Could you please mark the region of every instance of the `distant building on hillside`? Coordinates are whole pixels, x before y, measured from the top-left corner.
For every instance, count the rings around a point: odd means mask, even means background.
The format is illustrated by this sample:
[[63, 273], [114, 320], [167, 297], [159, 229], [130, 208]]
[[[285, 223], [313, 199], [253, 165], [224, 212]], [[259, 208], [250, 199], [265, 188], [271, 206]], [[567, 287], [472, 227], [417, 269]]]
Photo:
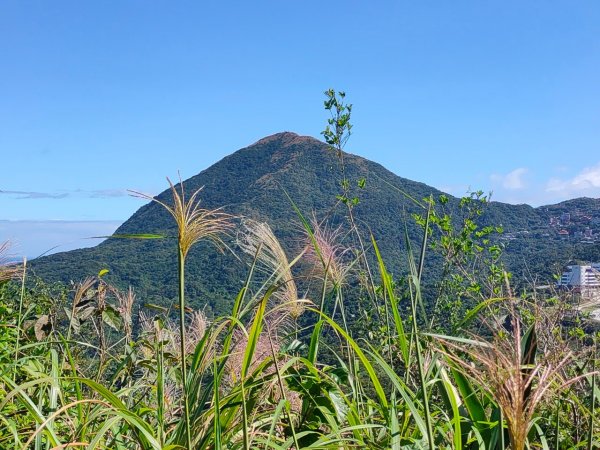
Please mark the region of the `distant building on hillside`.
[[600, 292], [600, 263], [593, 263], [589, 265], [570, 265], [565, 268], [558, 283], [559, 288], [567, 289], [573, 292], [582, 294], [585, 297], [597, 296]]

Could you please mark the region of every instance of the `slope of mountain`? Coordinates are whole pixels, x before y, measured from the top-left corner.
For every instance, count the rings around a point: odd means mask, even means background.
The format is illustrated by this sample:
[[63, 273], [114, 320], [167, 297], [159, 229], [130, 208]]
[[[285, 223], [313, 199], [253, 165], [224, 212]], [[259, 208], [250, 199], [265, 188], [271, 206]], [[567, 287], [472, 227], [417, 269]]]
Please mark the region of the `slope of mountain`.
[[[329, 217], [330, 225], [346, 224], [345, 207], [332, 208], [340, 191], [340, 165], [336, 154], [320, 141], [285, 131], [263, 139], [227, 157], [183, 183], [186, 193], [204, 186], [201, 196], [202, 206], [209, 209], [221, 207], [231, 214], [262, 220], [269, 223], [292, 257], [302, 248], [302, 230], [287, 194], [306, 216]], [[142, 240], [109, 239], [93, 248], [77, 250], [43, 257], [33, 262], [34, 273], [50, 280], [79, 280], [104, 268], [109, 268], [111, 281], [119, 285], [132, 285], [137, 289], [139, 301], [165, 304], [176, 296], [176, 256], [174, 239]], [[564, 237], [560, 221], [556, 224], [553, 218], [573, 209], [572, 224], [588, 211], [599, 212], [598, 200], [586, 199], [540, 208], [491, 202], [483, 218], [485, 222], [503, 226], [506, 231], [507, 262], [517, 275], [535, 276], [547, 281], [554, 269], [574, 258], [599, 259], [599, 246]], [[355, 188], [361, 199], [354, 211], [363, 234], [370, 230], [379, 241], [383, 256], [392, 270], [399, 274], [405, 266], [404, 236], [405, 224], [410, 237], [417, 241], [421, 232], [409, 215], [420, 210], [405, 194], [417, 199], [443, 194], [435, 188], [397, 176], [378, 164], [354, 155], [344, 154], [345, 175], [353, 183], [363, 178], [367, 181], [364, 189]], [[232, 235], [231, 247], [238, 257], [228, 251], [220, 253], [208, 244], [200, 243], [190, 252], [188, 266], [188, 297], [192, 306], [209, 308], [215, 313], [226, 313], [230, 307], [233, 295], [241, 287], [246, 273], [248, 261], [236, 251]], [[171, 216], [159, 205], [151, 201], [142, 207], [116, 231], [117, 235], [137, 233], [162, 233], [172, 237], [177, 235]], [[458, 199], [448, 196], [450, 209], [457, 209]], [[157, 197], [168, 203], [171, 193], [167, 190]]]

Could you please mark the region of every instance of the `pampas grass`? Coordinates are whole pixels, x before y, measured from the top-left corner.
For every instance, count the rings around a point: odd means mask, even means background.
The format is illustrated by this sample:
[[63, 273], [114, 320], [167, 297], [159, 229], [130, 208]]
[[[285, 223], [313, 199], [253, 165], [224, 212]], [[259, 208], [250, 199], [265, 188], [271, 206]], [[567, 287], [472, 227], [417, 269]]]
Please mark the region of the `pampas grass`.
[[353, 249], [343, 246], [340, 242], [343, 231], [341, 227], [331, 228], [327, 223], [319, 222], [314, 215], [311, 221], [312, 233], [306, 235], [306, 242], [304, 254], [306, 259], [313, 268], [312, 273], [315, 277], [327, 282], [326, 290], [328, 291], [336, 287], [339, 288], [345, 283], [350, 270], [351, 266], [347, 261], [347, 255]]
[[269, 282], [280, 286], [273, 292], [272, 297], [276, 299], [281, 307], [277, 309], [281, 313], [276, 321], [283, 321], [288, 317], [295, 319], [301, 315], [308, 300], [299, 297], [296, 283], [291, 269], [295, 261], [290, 263], [287, 256], [280, 243], [267, 223], [247, 219], [242, 222], [242, 231], [238, 233], [237, 244], [245, 253], [251, 256], [256, 256], [264, 271], [269, 274]]
[[575, 353], [561, 345], [545, 343], [546, 352], [539, 352], [536, 329], [539, 319], [525, 334], [522, 329], [522, 322], [515, 299], [511, 298], [506, 300], [508, 304], [508, 313], [503, 324], [497, 321], [487, 324], [491, 334], [490, 340], [484, 340], [478, 336], [472, 334], [468, 340], [436, 336], [442, 346], [442, 351], [454, 365], [488, 392], [500, 407], [507, 425], [512, 450], [523, 450], [526, 446], [528, 434], [536, 413], [544, 401], [556, 398], [562, 389], [583, 377], [570, 378], [566, 375], [565, 368], [574, 361]]
[[187, 450], [192, 450], [192, 441], [190, 425], [190, 415], [187, 391], [187, 371], [186, 356], [187, 348], [185, 310], [185, 264], [186, 258], [192, 246], [202, 240], [208, 241], [214, 244], [217, 248], [222, 249], [225, 245], [221, 236], [233, 227], [232, 216], [219, 209], [206, 209], [201, 207], [198, 197], [202, 188], [197, 189], [187, 200], [181, 178], [179, 192], [168, 177], [167, 179], [172, 193], [172, 204], [168, 204], [157, 198], [133, 191], [134, 195], [151, 200], [161, 205], [174, 218], [178, 231], [178, 262], [179, 288], [178, 292], [180, 316], [179, 328], [180, 332], [180, 351], [181, 359], [180, 363], [182, 382], [186, 444]]
[[18, 265], [13, 264], [9, 264], [9, 253], [11, 246], [9, 240], [4, 242], [0, 243], [0, 284], [11, 280], [17, 278], [22, 270]]

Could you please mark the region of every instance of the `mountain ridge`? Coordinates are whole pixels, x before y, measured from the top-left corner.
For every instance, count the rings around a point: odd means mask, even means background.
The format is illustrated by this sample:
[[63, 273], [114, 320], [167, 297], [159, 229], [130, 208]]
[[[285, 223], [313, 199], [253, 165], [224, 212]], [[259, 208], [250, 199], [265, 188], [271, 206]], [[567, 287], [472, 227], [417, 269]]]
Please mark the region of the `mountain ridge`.
[[[189, 193], [201, 188], [201, 206], [208, 209], [222, 208], [228, 213], [268, 222], [291, 258], [299, 251], [300, 225], [289, 199], [293, 200], [305, 216], [327, 217], [331, 227], [346, 224], [345, 208], [333, 208], [340, 193], [339, 161], [335, 153], [324, 143], [310, 136], [302, 136], [292, 132], [281, 132], [263, 138], [227, 156], [183, 182], [185, 192]], [[372, 232], [379, 242], [384, 258], [395, 273], [402, 273], [405, 257], [403, 220], [412, 242], [419, 242], [420, 230], [410, 216], [421, 210], [399, 190], [418, 200], [431, 196], [448, 195], [450, 208], [458, 208], [458, 199], [426, 184], [400, 177], [376, 162], [344, 152], [345, 175], [361, 200], [354, 209], [362, 233]], [[110, 280], [120, 285], [132, 284], [147, 301], [164, 303], [175, 297], [176, 261], [172, 240], [135, 241], [108, 239], [95, 247], [47, 256], [33, 262], [35, 272], [46, 279], [66, 281], [79, 279], [105, 268], [110, 269]], [[551, 272], [542, 265], [554, 260], [560, 266], [576, 256], [598, 258], [598, 245], [584, 246], [550, 236], [555, 230], [547, 225], [554, 214], [561, 214], [572, 205], [582, 208], [593, 208], [600, 222], [600, 201], [575, 199], [569, 202], [538, 207], [491, 202], [482, 218], [485, 223], [504, 226], [506, 231], [507, 262], [512, 270], [522, 273], [528, 264], [535, 264], [536, 272], [547, 279]], [[247, 262], [217, 252], [207, 244], [200, 243], [190, 254], [188, 292], [192, 302], [199, 308], [206, 304], [216, 313], [227, 312], [233, 294], [243, 283]], [[116, 230], [115, 234], [157, 233], [176, 236], [173, 220], [164, 208], [154, 201], [142, 206]], [[168, 189], [157, 195], [157, 199], [168, 202], [171, 194]], [[358, 179], [366, 179], [365, 189], [355, 186]]]

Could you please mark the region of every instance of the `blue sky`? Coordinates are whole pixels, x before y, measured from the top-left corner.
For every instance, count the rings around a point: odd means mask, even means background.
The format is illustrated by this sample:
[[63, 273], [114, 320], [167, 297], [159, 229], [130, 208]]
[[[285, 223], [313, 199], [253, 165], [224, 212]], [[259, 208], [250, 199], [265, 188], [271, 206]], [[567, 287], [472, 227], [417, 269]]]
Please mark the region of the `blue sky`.
[[0, 152], [4, 165], [0, 183], [0, 240], [12, 239], [15, 252], [33, 257], [53, 247], [62, 250], [95, 242], [81, 238], [109, 232], [141, 206], [139, 199], [128, 197], [126, 188], [157, 194], [166, 186], [165, 176], [192, 176], [228, 154], [267, 135], [286, 130], [318, 137], [326, 119], [321, 92], [330, 87], [345, 90], [353, 105], [354, 132], [346, 150], [379, 162], [399, 175], [424, 182], [459, 196], [469, 189], [493, 190], [495, 200], [540, 205], [580, 196], [600, 196], [600, 1], [491, 1], [487, 2], [329, 1], [180, 2], [114, 1], [9, 1], [0, 2]]

